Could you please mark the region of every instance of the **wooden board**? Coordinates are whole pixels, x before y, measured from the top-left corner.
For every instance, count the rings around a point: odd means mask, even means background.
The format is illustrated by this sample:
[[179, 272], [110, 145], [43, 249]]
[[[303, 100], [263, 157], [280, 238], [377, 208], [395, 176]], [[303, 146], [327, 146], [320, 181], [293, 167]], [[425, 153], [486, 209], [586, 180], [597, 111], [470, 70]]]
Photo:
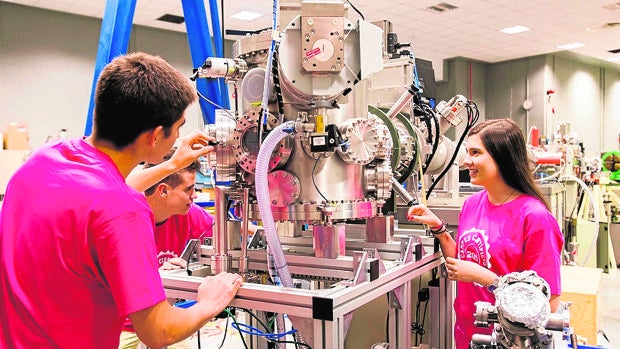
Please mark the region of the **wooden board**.
[[598, 296], [603, 270], [598, 268], [593, 268], [573, 266], [561, 266], [562, 290], [561, 301], [573, 303], [569, 308], [570, 312], [570, 326], [574, 328], [574, 332], [578, 335], [586, 338], [586, 343], [590, 345], [597, 345], [597, 334], [598, 330], [602, 329], [602, 317], [600, 300]]

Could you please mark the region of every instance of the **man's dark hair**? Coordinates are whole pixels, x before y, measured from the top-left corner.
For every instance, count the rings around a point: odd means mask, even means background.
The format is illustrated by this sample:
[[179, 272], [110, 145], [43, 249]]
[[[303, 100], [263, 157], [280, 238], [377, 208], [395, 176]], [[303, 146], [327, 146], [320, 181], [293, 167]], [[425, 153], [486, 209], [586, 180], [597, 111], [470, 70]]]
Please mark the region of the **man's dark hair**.
[[[150, 196], [154, 193], [157, 186], [161, 183], [165, 183], [173, 188], [180, 184], [182, 181], [180, 174], [182, 172], [189, 172], [196, 173], [200, 167], [200, 161], [197, 159], [184, 168], [177, 171], [169, 175], [158, 182], [149, 188], [144, 192], [146, 196]], [[168, 154], [164, 157], [163, 161], [166, 161], [170, 159], [176, 150], [176, 148], [172, 148]], [[144, 169], [152, 167], [158, 165], [156, 164], [147, 163], [144, 165]]]
[[162, 58], [141, 52], [137, 52], [117, 57], [105, 67], [101, 73], [97, 84], [95, 96], [94, 123], [93, 133], [97, 138], [111, 142], [119, 150], [123, 149], [135, 141], [141, 133], [162, 126], [166, 137], [170, 136], [172, 125], [179, 120], [188, 106], [196, 100], [197, 96], [195, 89], [188, 78], [184, 76]]

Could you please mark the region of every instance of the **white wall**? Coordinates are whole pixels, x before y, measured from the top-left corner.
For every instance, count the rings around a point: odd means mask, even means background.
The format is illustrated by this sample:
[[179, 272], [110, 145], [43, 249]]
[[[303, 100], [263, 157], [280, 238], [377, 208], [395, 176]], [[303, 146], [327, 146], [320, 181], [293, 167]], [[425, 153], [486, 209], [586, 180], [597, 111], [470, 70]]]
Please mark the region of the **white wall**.
[[603, 97], [605, 101], [604, 109], [605, 117], [603, 121], [603, 151], [616, 150], [620, 150], [620, 71], [606, 71], [604, 77], [605, 93]]
[[606, 151], [619, 149], [618, 144], [618, 136], [620, 132], [620, 69], [613, 69], [566, 57], [554, 56], [552, 66], [554, 79], [550, 81], [549, 87], [556, 91], [551, 97], [551, 103], [556, 109], [555, 115], [548, 114], [554, 125], [562, 121], [570, 122], [571, 129], [584, 144], [586, 157], [599, 157]]
[[551, 95], [551, 103], [555, 109], [555, 114], [546, 114], [555, 128], [561, 120], [570, 122], [572, 132], [576, 133], [579, 139], [584, 140], [585, 152], [586, 157], [599, 156], [603, 148], [602, 126], [604, 101], [602, 97], [602, 90], [600, 85], [601, 77], [601, 68], [557, 57], [554, 66], [555, 86], [551, 86], [556, 92]]
[[[508, 116], [519, 123], [526, 132], [533, 124], [539, 128], [541, 136], [553, 137], [553, 131], [560, 123], [568, 122], [573, 133], [584, 145], [586, 158], [600, 157], [601, 153], [618, 148], [618, 137], [620, 130], [620, 67], [573, 54], [558, 53], [491, 64], [487, 65], [486, 113], [489, 118]], [[533, 102], [533, 108], [527, 112], [522, 108], [522, 102], [527, 98]], [[553, 94], [547, 96], [547, 90], [554, 90]]]

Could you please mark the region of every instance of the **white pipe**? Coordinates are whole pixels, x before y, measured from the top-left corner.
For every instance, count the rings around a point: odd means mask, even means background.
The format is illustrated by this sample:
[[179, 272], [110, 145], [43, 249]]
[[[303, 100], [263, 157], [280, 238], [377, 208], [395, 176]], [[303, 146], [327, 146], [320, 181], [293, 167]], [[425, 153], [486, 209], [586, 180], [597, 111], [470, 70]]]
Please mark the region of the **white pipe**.
[[256, 192], [261, 219], [264, 227], [268, 246], [274, 258], [276, 272], [283, 286], [288, 287], [293, 287], [292, 280], [275, 226], [275, 223], [271, 209], [271, 202], [269, 194], [268, 181], [268, 167], [272, 153], [282, 139], [294, 131], [294, 122], [290, 121], [280, 125], [268, 134], [261, 146], [257, 158], [255, 176]]
[[[567, 164], [562, 164], [559, 169], [558, 169], [552, 174], [546, 177], [535, 179], [536, 184], [537, 183], [541, 183], [552, 179], [557, 178], [565, 171], [566, 165]], [[531, 172], [535, 173], [540, 167], [540, 165], [536, 165], [538, 166]]]
[[592, 206], [594, 214], [595, 226], [595, 230], [593, 239], [591, 244], [585, 257], [581, 266], [585, 266], [586, 262], [588, 261], [594, 250], [596, 248], [599, 230], [599, 222], [600, 216], [598, 204], [598, 200], [595, 200], [594, 196], [592, 192], [588, 186], [581, 180], [575, 176], [566, 176], [561, 178], [564, 180], [572, 180], [577, 182], [586, 192], [590, 198], [590, 203]]

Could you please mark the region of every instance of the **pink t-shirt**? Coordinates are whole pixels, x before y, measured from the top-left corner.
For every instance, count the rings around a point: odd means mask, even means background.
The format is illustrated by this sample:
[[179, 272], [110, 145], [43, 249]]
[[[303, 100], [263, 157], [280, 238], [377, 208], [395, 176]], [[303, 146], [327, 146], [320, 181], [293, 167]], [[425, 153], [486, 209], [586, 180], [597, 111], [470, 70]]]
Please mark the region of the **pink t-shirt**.
[[212, 216], [198, 205], [192, 204], [187, 215], [174, 215], [169, 218], [162, 224], [155, 227], [155, 237], [156, 247], [158, 252], [157, 257], [158, 265], [161, 266], [168, 260], [180, 256], [186, 244], [189, 239], [199, 239], [203, 237], [212, 237], [212, 228], [214, 221]]
[[[160, 225], [156, 225], [154, 234], [156, 243], [158, 268], [162, 266], [164, 262], [180, 256], [186, 244], [189, 239], [200, 239], [204, 237], [212, 237], [212, 229], [214, 222], [213, 216], [196, 204], [192, 204], [187, 215], [173, 215]], [[129, 318], [126, 318], [123, 325], [123, 330], [133, 332], [135, 331]]]
[[166, 299], [155, 258], [155, 245], [153, 237], [153, 215], [143, 195], [127, 186], [122, 175], [109, 157], [80, 139], [75, 139], [47, 145], [35, 153], [18, 170], [9, 182], [0, 218], [0, 347], [33, 348], [117, 348], [123, 319], [129, 314], [147, 308]]
[[[475, 262], [488, 268], [498, 275], [527, 270], [533, 270], [549, 283], [552, 295], [559, 295], [561, 286], [560, 276], [561, 254], [564, 239], [556, 220], [540, 201], [530, 195], [522, 195], [510, 202], [496, 206], [489, 202], [486, 189], [474, 194], [466, 200], [460, 213], [457, 238], [457, 258]], [[467, 349], [473, 333], [491, 333], [491, 329], [475, 327], [474, 323], [475, 301], [495, 302], [494, 295], [481, 285], [469, 282], [457, 282], [457, 296], [454, 302], [454, 307], [456, 316], [455, 337], [457, 349]]]

